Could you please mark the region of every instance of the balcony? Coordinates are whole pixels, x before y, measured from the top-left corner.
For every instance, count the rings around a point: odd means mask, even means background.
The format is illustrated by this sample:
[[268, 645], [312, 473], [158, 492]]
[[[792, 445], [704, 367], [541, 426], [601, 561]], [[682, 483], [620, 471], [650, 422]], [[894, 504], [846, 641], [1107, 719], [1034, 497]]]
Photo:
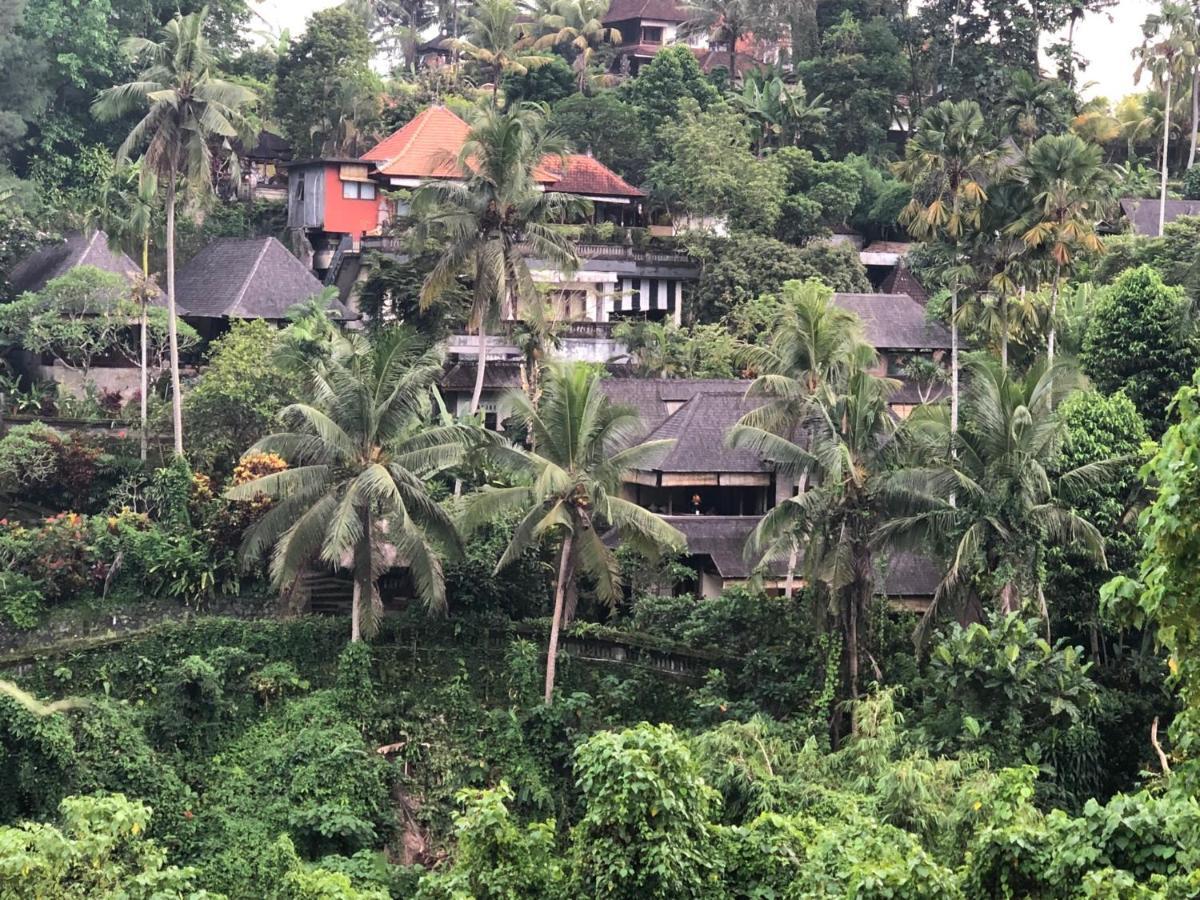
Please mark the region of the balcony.
[[[698, 268], [693, 260], [684, 252], [666, 249], [643, 249], [624, 243], [575, 242], [575, 249], [580, 261], [580, 270], [596, 268], [592, 263], [616, 263], [629, 268], [664, 267], [691, 269]], [[406, 252], [404, 238], [389, 236], [364, 236], [361, 241], [361, 249], [364, 253], [373, 251], [391, 255], [400, 255]], [[524, 256], [534, 258], [532, 248], [526, 243], [517, 245]]]
[[[562, 325], [558, 333], [560, 346], [554, 355], [559, 358], [577, 361], [604, 363], [627, 352], [625, 346], [612, 337], [614, 322], [571, 321]], [[513, 338], [515, 322], [502, 323], [496, 334], [488, 335], [486, 357], [490, 360], [520, 359], [522, 355]], [[455, 334], [448, 337], [446, 343], [447, 353], [452, 356], [475, 358], [478, 354], [478, 336], [465, 334]]]

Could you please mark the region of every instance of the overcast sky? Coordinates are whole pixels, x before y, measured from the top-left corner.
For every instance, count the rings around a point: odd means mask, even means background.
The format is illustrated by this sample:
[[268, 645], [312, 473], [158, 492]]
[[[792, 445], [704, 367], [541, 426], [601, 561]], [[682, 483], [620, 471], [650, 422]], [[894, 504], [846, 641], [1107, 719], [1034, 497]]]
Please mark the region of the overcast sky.
[[[1140, 26], [1147, 13], [1159, 5], [1151, 0], [1121, 0], [1107, 12], [1085, 17], [1076, 27], [1076, 45], [1090, 63], [1082, 79], [1096, 84], [1086, 92], [1089, 96], [1104, 95], [1114, 102], [1137, 89], [1133, 81], [1134, 64], [1130, 52], [1141, 40]], [[294, 35], [302, 31], [305, 19], [314, 11], [336, 5], [338, 0], [261, 0], [254, 6], [273, 31], [289, 29]]]

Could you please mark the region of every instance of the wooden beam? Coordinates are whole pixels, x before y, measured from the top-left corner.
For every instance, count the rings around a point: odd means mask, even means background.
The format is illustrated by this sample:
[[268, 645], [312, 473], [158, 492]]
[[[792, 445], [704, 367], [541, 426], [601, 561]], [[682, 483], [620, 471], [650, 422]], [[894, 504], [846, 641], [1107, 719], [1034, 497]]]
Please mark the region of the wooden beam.
[[769, 486], [771, 482], [770, 473], [719, 473], [719, 485], [728, 486]]
[[664, 487], [718, 486], [720, 482], [718, 473], [662, 473], [660, 483]]

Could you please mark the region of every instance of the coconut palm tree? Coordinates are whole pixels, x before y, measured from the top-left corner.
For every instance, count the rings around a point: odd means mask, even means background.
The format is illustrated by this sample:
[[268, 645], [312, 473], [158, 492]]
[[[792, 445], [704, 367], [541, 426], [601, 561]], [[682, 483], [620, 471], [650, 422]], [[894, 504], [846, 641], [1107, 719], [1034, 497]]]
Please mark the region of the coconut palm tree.
[[1052, 476], [1065, 428], [1056, 410], [1057, 400], [1076, 387], [1079, 379], [1063, 366], [1036, 365], [1024, 376], [1017, 376], [990, 358], [973, 361], [965, 401], [965, 426], [953, 432], [944, 413], [932, 406], [914, 414], [907, 423], [917, 463], [889, 474], [884, 492], [893, 515], [876, 532], [877, 543], [901, 547], [947, 548], [948, 567], [917, 633], [922, 636], [948, 600], [974, 606], [981, 599], [993, 601], [1003, 614], [1019, 610], [1023, 600], [1036, 600], [1044, 617], [1047, 613], [1041, 578], [1047, 542], [1067, 542], [1104, 564], [1104, 541], [1095, 527], [1070, 508], [1074, 493], [1104, 477], [1110, 463], [1094, 463]]
[[95, 219], [99, 225], [129, 249], [135, 249], [140, 255], [142, 274], [140, 282], [135, 287], [135, 297], [140, 307], [139, 325], [140, 391], [140, 458], [145, 462], [148, 452], [148, 303], [154, 291], [149, 272], [149, 252], [151, 237], [158, 223], [157, 214], [160, 201], [157, 179], [152, 171], [142, 166], [139, 162], [126, 170], [117, 172], [114, 177], [121, 180], [115, 186], [111, 180], [105, 187], [102, 205], [95, 212]]
[[1044, 249], [1054, 266], [1046, 358], [1054, 364], [1056, 332], [1054, 323], [1063, 271], [1072, 269], [1079, 253], [1100, 253], [1104, 249], [1095, 229], [1103, 214], [1100, 207], [1110, 194], [1111, 175], [1102, 162], [1102, 152], [1098, 146], [1087, 143], [1075, 134], [1045, 135], [1032, 145], [1018, 169], [1019, 175], [1027, 184], [1032, 206], [1031, 213], [1012, 226], [1011, 233], [1018, 234], [1029, 247]]
[[739, 353], [739, 364], [757, 375], [748, 392], [748, 396], [762, 399], [762, 404], [742, 419], [744, 424], [781, 433], [790, 433], [796, 419], [804, 415], [807, 406], [818, 398], [829, 398], [846, 384], [852, 371], [869, 368], [878, 360], [875, 351], [864, 339], [859, 317], [832, 304], [832, 291], [818, 280], [785, 282], [780, 292], [781, 307], [770, 327], [771, 340], [765, 345], [746, 345]]
[[[916, 238], [923, 240], [940, 239], [949, 243], [955, 257], [951, 270], [957, 269], [959, 251], [963, 243], [980, 224], [981, 210], [987, 199], [986, 185], [993, 179], [1002, 160], [1002, 149], [989, 132], [978, 104], [972, 101], [942, 101], [922, 114], [905, 149], [905, 159], [895, 165], [896, 173], [913, 185], [913, 197], [901, 213], [901, 221]], [[951, 277], [951, 426], [957, 431], [959, 400], [959, 337], [957, 325], [960, 283], [958, 277]]]
[[1172, 90], [1175, 81], [1185, 74], [1191, 74], [1197, 49], [1187, 25], [1191, 12], [1185, 3], [1164, 2], [1160, 12], [1148, 16], [1142, 26], [1144, 40], [1141, 46], [1134, 49], [1133, 54], [1139, 61], [1135, 74], [1135, 81], [1139, 81], [1144, 71], [1149, 71], [1153, 81], [1160, 85], [1164, 94], [1163, 133], [1160, 184], [1160, 212], [1158, 234], [1162, 234], [1165, 217], [1170, 142]]
[[438, 240], [443, 251], [423, 284], [420, 300], [423, 309], [436, 300], [465, 272], [473, 279], [473, 301], [468, 324], [479, 333], [476, 379], [470, 410], [473, 415], [478, 409], [483, 389], [488, 331], [501, 319], [517, 317], [522, 307], [539, 299], [526, 260], [526, 252], [560, 271], [571, 272], [579, 265], [574, 246], [555, 224], [580, 207], [580, 201], [564, 194], [542, 190], [536, 180], [542, 161], [565, 153], [563, 141], [546, 130], [544, 116], [535, 108], [517, 108], [504, 111], [489, 106], [479, 113], [457, 159], [458, 168], [467, 175], [462, 181], [437, 180], [416, 190], [412, 209], [418, 221], [415, 231], [419, 240]]
[[525, 75], [531, 68], [537, 68], [552, 62], [553, 56], [528, 52], [533, 41], [524, 34], [524, 29], [518, 21], [519, 10], [512, 0], [479, 0], [467, 22], [466, 37], [451, 39], [448, 43], [452, 49], [469, 57], [483, 70], [491, 74], [493, 107], [498, 105], [498, 89], [503, 74]]
[[91, 107], [96, 117], [109, 122], [139, 110], [144, 113], [117, 150], [117, 161], [127, 161], [136, 148], [143, 148], [143, 167], [157, 177], [165, 197], [166, 275], [174, 444], [175, 454], [183, 455], [182, 415], [175, 293], [175, 223], [177, 192], [181, 182], [196, 195], [211, 191], [211, 147], [215, 138], [247, 137], [245, 111], [256, 100], [252, 91], [218, 78], [215, 57], [204, 33], [208, 8], [203, 9], [188, 16], [177, 15], [162, 28], [158, 42], [137, 36], [124, 41], [121, 48], [136, 63], [144, 66], [135, 80], [103, 91]]
[[511, 469], [520, 482], [509, 488], [487, 488], [466, 498], [460, 522], [465, 534], [511, 511], [523, 515], [495, 569], [499, 571], [545, 539], [557, 542], [559, 559], [547, 659], [544, 700], [552, 701], [559, 636], [564, 617], [565, 599], [581, 577], [592, 583], [599, 600], [612, 603], [620, 599], [622, 586], [616, 554], [603, 540], [604, 529], [617, 528], [623, 543], [653, 555], [664, 549], [682, 550], [684, 536], [655, 515], [619, 496], [623, 475], [657, 457], [672, 441], [635, 442], [642, 426], [635, 410], [611, 404], [601, 389], [599, 375], [583, 364], [558, 364], [551, 367], [543, 384], [542, 400], [536, 407], [523, 392], [514, 392], [508, 400], [515, 417], [524, 422], [536, 451], [517, 448], [497, 452], [497, 458]]
[[312, 402], [291, 404], [278, 415], [286, 430], [265, 437], [246, 452], [278, 452], [290, 468], [229, 489], [230, 499], [247, 500], [264, 493], [276, 503], [246, 534], [241, 555], [252, 562], [271, 549], [270, 574], [276, 589], [287, 590], [311, 564], [349, 570], [353, 578], [351, 640], [374, 634], [381, 608], [377, 585], [379, 575], [393, 564], [407, 564], [419, 596], [432, 611], [446, 606], [441, 557], [459, 543], [451, 520], [429, 493], [424, 478], [457, 463], [463, 453], [464, 431], [453, 424], [430, 425], [431, 392], [442, 370], [441, 354], [425, 348], [411, 332], [398, 328], [380, 333], [372, 342], [360, 334], [337, 338], [328, 356], [315, 361], [310, 371]]
[[596, 51], [605, 44], [619, 44], [623, 40], [619, 30], [602, 24], [609, 5], [608, 0], [554, 0], [547, 10], [537, 10], [537, 3], [532, 7], [537, 17], [535, 27], [540, 35], [533, 45], [535, 49], [545, 50], [568, 45], [575, 54], [572, 64], [580, 93], [587, 93], [591, 83], [589, 76], [590, 67]]
[[[777, 505], [762, 518], [751, 534], [743, 551], [747, 558], [757, 562], [759, 570], [787, 557], [790, 581], [797, 546], [803, 546], [803, 569], [807, 583], [818, 591], [823, 610], [844, 638], [844, 689], [847, 699], [858, 698], [862, 633], [877, 583], [872, 535], [882, 513], [877, 485], [894, 452], [897, 421], [887, 402], [898, 387], [898, 382], [871, 374], [867, 366], [854, 363], [844, 377], [796, 404], [797, 413], [787, 430], [761, 428], [751, 414], [729, 431], [729, 446], [758, 453], [773, 464], [778, 476], [794, 478], [802, 484], [800, 492]], [[803, 445], [792, 440], [795, 435], [804, 435]]]

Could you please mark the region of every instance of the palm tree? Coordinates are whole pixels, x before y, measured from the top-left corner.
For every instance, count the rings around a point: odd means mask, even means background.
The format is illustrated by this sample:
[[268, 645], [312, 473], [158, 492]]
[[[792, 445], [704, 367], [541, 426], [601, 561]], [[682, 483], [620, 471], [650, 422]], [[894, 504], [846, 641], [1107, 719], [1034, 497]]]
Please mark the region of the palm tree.
[[96, 211], [96, 219], [109, 234], [128, 246], [135, 246], [140, 254], [142, 278], [135, 288], [136, 299], [140, 306], [139, 329], [140, 365], [140, 458], [144, 463], [148, 454], [148, 302], [154, 292], [149, 271], [149, 251], [151, 236], [156, 226], [157, 212], [159, 200], [157, 179], [152, 171], [141, 165], [140, 161], [123, 172], [118, 171], [115, 177], [123, 177], [123, 183], [116, 189], [110, 181], [105, 187], [102, 207]]
[[[767, 432], [787, 436], [794, 435], [797, 422], [808, 416], [814, 402], [832, 406], [834, 399], [853, 371], [870, 369], [878, 359], [875, 351], [864, 339], [860, 319], [832, 303], [832, 291], [819, 281], [786, 281], [780, 293], [782, 304], [768, 330], [772, 337], [767, 345], [745, 345], [739, 353], [739, 364], [757, 375], [747, 394], [761, 403], [743, 417], [740, 424]], [[785, 594], [791, 598], [802, 535], [794, 533], [786, 538], [787, 564]], [[798, 485], [802, 494], [806, 488], [807, 473], [800, 473]]]
[[1018, 70], [1013, 72], [1003, 100], [1006, 120], [1010, 133], [1021, 136], [1026, 148], [1045, 130], [1057, 115], [1058, 106], [1053, 83], [1025, 70]]
[[609, 5], [608, 0], [555, 0], [548, 11], [537, 11], [537, 28], [541, 34], [533, 45], [535, 49], [543, 50], [567, 45], [576, 53], [572, 64], [576, 74], [577, 86], [580, 93], [587, 93], [589, 82], [588, 72], [595, 52], [604, 44], [619, 44], [623, 40], [619, 30], [602, 24]]
[[136, 36], [123, 41], [122, 50], [136, 63], [145, 64], [135, 80], [101, 92], [92, 107], [95, 116], [109, 122], [135, 111], [146, 111], [117, 149], [118, 162], [128, 160], [135, 148], [144, 147], [143, 167], [155, 175], [164, 189], [166, 216], [166, 282], [175, 454], [183, 455], [182, 415], [175, 293], [175, 221], [177, 192], [181, 178], [195, 195], [211, 190], [211, 146], [214, 138], [246, 137], [244, 111], [256, 99], [250, 90], [217, 78], [215, 58], [204, 32], [208, 8], [187, 16], [177, 15], [163, 27], [158, 42]]
[[[942, 101], [922, 114], [906, 147], [904, 160], [896, 164], [896, 173], [913, 185], [913, 198], [901, 213], [901, 221], [918, 240], [943, 239], [953, 248], [955, 258], [952, 270], [959, 265], [958, 255], [961, 244], [979, 226], [982, 208], [987, 199], [986, 186], [1001, 162], [1001, 149], [988, 132], [979, 105], [972, 101]], [[959, 400], [959, 339], [957, 321], [960, 284], [957, 277], [951, 277], [951, 421], [953, 429], [957, 431]]]
[[1139, 60], [1134, 79], [1139, 82], [1143, 71], [1149, 70], [1153, 80], [1161, 85], [1164, 95], [1163, 133], [1160, 186], [1160, 212], [1158, 234], [1162, 234], [1165, 216], [1169, 159], [1169, 142], [1171, 123], [1171, 96], [1174, 81], [1195, 65], [1191, 62], [1196, 58], [1196, 47], [1189, 34], [1187, 23], [1191, 13], [1185, 3], [1164, 2], [1160, 12], [1148, 16], [1142, 27], [1144, 39], [1142, 45], [1134, 49], [1133, 54]]
[[769, 329], [772, 338], [767, 345], [747, 345], [739, 352], [739, 363], [757, 375], [748, 396], [763, 398], [763, 404], [749, 414], [745, 422], [764, 429], [789, 429], [808, 403], [821, 396], [828, 396], [845, 384], [853, 371], [870, 368], [877, 359], [874, 349], [864, 340], [861, 323], [857, 316], [832, 304], [832, 290], [817, 280], [785, 282], [780, 292], [781, 307]]
[[[728, 439], [730, 446], [755, 452], [772, 462], [778, 475], [795, 478], [803, 484], [799, 493], [783, 501], [766, 514], [749, 537], [743, 553], [761, 568], [787, 556], [790, 580], [797, 546], [804, 547], [803, 566], [807, 583], [820, 591], [827, 613], [844, 638], [845, 695], [852, 700], [859, 696], [859, 667], [861, 634], [877, 584], [871, 536], [882, 513], [877, 483], [889, 464], [897, 422], [887, 403], [899, 382], [871, 374], [866, 366], [853, 364], [846, 377], [798, 403], [797, 415], [786, 429], [764, 429], [752, 413], [731, 429]], [[790, 437], [804, 435], [803, 447]]]
[[762, 17], [757, 12], [756, 4], [750, 0], [694, 0], [685, 5], [685, 11], [689, 17], [680, 27], [682, 36], [703, 35], [727, 44], [729, 85], [733, 85], [737, 81], [736, 58], [737, 41], [752, 31]]
[[476, 379], [470, 410], [473, 415], [478, 409], [483, 390], [488, 331], [502, 318], [512, 318], [538, 297], [526, 260], [526, 253], [563, 272], [572, 272], [579, 264], [573, 245], [555, 224], [579, 207], [578, 199], [541, 189], [536, 180], [540, 162], [565, 153], [563, 141], [546, 131], [544, 117], [534, 107], [502, 111], [490, 106], [479, 113], [457, 159], [459, 170], [467, 174], [462, 181], [441, 180], [424, 185], [415, 192], [413, 203], [418, 239], [438, 238], [444, 248], [422, 287], [420, 302], [424, 309], [452, 286], [461, 273], [469, 272], [473, 280], [473, 302], [468, 324], [479, 333]]
[[457, 463], [463, 453], [463, 431], [453, 424], [429, 425], [432, 390], [442, 370], [441, 354], [423, 347], [414, 334], [399, 328], [381, 333], [371, 342], [361, 333], [337, 339], [328, 357], [314, 362], [310, 373], [313, 402], [291, 404], [278, 415], [286, 430], [265, 437], [246, 452], [278, 452], [291, 467], [230, 489], [229, 498], [243, 501], [265, 493], [276, 504], [247, 532], [242, 550], [244, 560], [255, 561], [272, 548], [270, 574], [276, 589], [287, 590], [313, 563], [349, 570], [353, 576], [352, 641], [374, 634], [380, 610], [377, 577], [398, 561], [409, 567], [418, 595], [432, 611], [446, 608], [441, 553], [459, 546], [453, 523], [429, 493], [424, 478]]
[[608, 527], [618, 529], [623, 543], [653, 555], [663, 549], [682, 550], [684, 536], [655, 515], [619, 496], [624, 473], [656, 458], [672, 441], [635, 442], [641, 424], [635, 410], [611, 404], [601, 389], [599, 376], [583, 364], [557, 364], [549, 369], [540, 403], [535, 407], [525, 394], [514, 391], [509, 400], [515, 416], [524, 422], [537, 451], [512, 448], [496, 455], [522, 480], [514, 487], [485, 489], [465, 499], [461, 522], [466, 533], [507, 512], [520, 511], [521, 519], [497, 565], [497, 572], [548, 537], [561, 542], [547, 659], [544, 702], [552, 701], [559, 635], [564, 617], [565, 598], [581, 576], [590, 580], [600, 601], [615, 603], [621, 596], [620, 568], [613, 550], [605, 544], [601, 532]]
[[1021, 235], [1023, 241], [1032, 248], [1044, 248], [1054, 264], [1047, 355], [1050, 364], [1054, 361], [1056, 332], [1054, 324], [1063, 270], [1071, 268], [1079, 252], [1101, 253], [1103, 246], [1096, 232], [1096, 225], [1102, 216], [1099, 207], [1109, 194], [1110, 174], [1102, 164], [1102, 154], [1099, 147], [1085, 142], [1076, 134], [1045, 135], [1033, 144], [1019, 168], [1020, 177], [1027, 182], [1032, 204], [1032, 214], [1014, 224], [1012, 231]]
[[894, 516], [877, 530], [876, 541], [901, 547], [948, 548], [949, 565], [917, 633], [923, 634], [946, 600], [993, 598], [1003, 614], [1018, 611], [1023, 598], [1036, 598], [1043, 616], [1047, 613], [1040, 575], [1047, 541], [1069, 542], [1104, 564], [1103, 539], [1094, 526], [1070, 509], [1073, 493], [1103, 477], [1109, 464], [1091, 464], [1052, 476], [1065, 428], [1055, 409], [1057, 400], [1076, 387], [1078, 379], [1062, 366], [1037, 365], [1024, 377], [1015, 376], [992, 359], [972, 361], [964, 429], [954, 432], [938, 408], [927, 408], [909, 418], [917, 463], [889, 475], [885, 491]]
[[981, 214], [980, 226], [967, 243], [964, 253], [973, 283], [983, 295], [982, 302], [964, 307], [960, 312], [963, 321], [983, 330], [998, 344], [1002, 368], [1008, 368], [1010, 339], [1016, 335], [1022, 335], [1038, 320], [1028, 288], [1039, 283], [1045, 269], [1045, 259], [1030, 252], [1031, 248], [1020, 236], [1012, 234], [1013, 223], [1028, 215], [1030, 202], [1027, 186], [1018, 182], [1007, 182], [995, 186], [990, 192]]
[[549, 64], [554, 57], [542, 54], [528, 52], [531, 41], [523, 35], [523, 30], [518, 21], [519, 10], [512, 0], [479, 0], [468, 20], [466, 38], [453, 38], [447, 43], [457, 52], [464, 53], [478, 64], [482, 69], [491, 73], [493, 106], [498, 105], [498, 91], [501, 78], [505, 72], [523, 76], [530, 69]]

